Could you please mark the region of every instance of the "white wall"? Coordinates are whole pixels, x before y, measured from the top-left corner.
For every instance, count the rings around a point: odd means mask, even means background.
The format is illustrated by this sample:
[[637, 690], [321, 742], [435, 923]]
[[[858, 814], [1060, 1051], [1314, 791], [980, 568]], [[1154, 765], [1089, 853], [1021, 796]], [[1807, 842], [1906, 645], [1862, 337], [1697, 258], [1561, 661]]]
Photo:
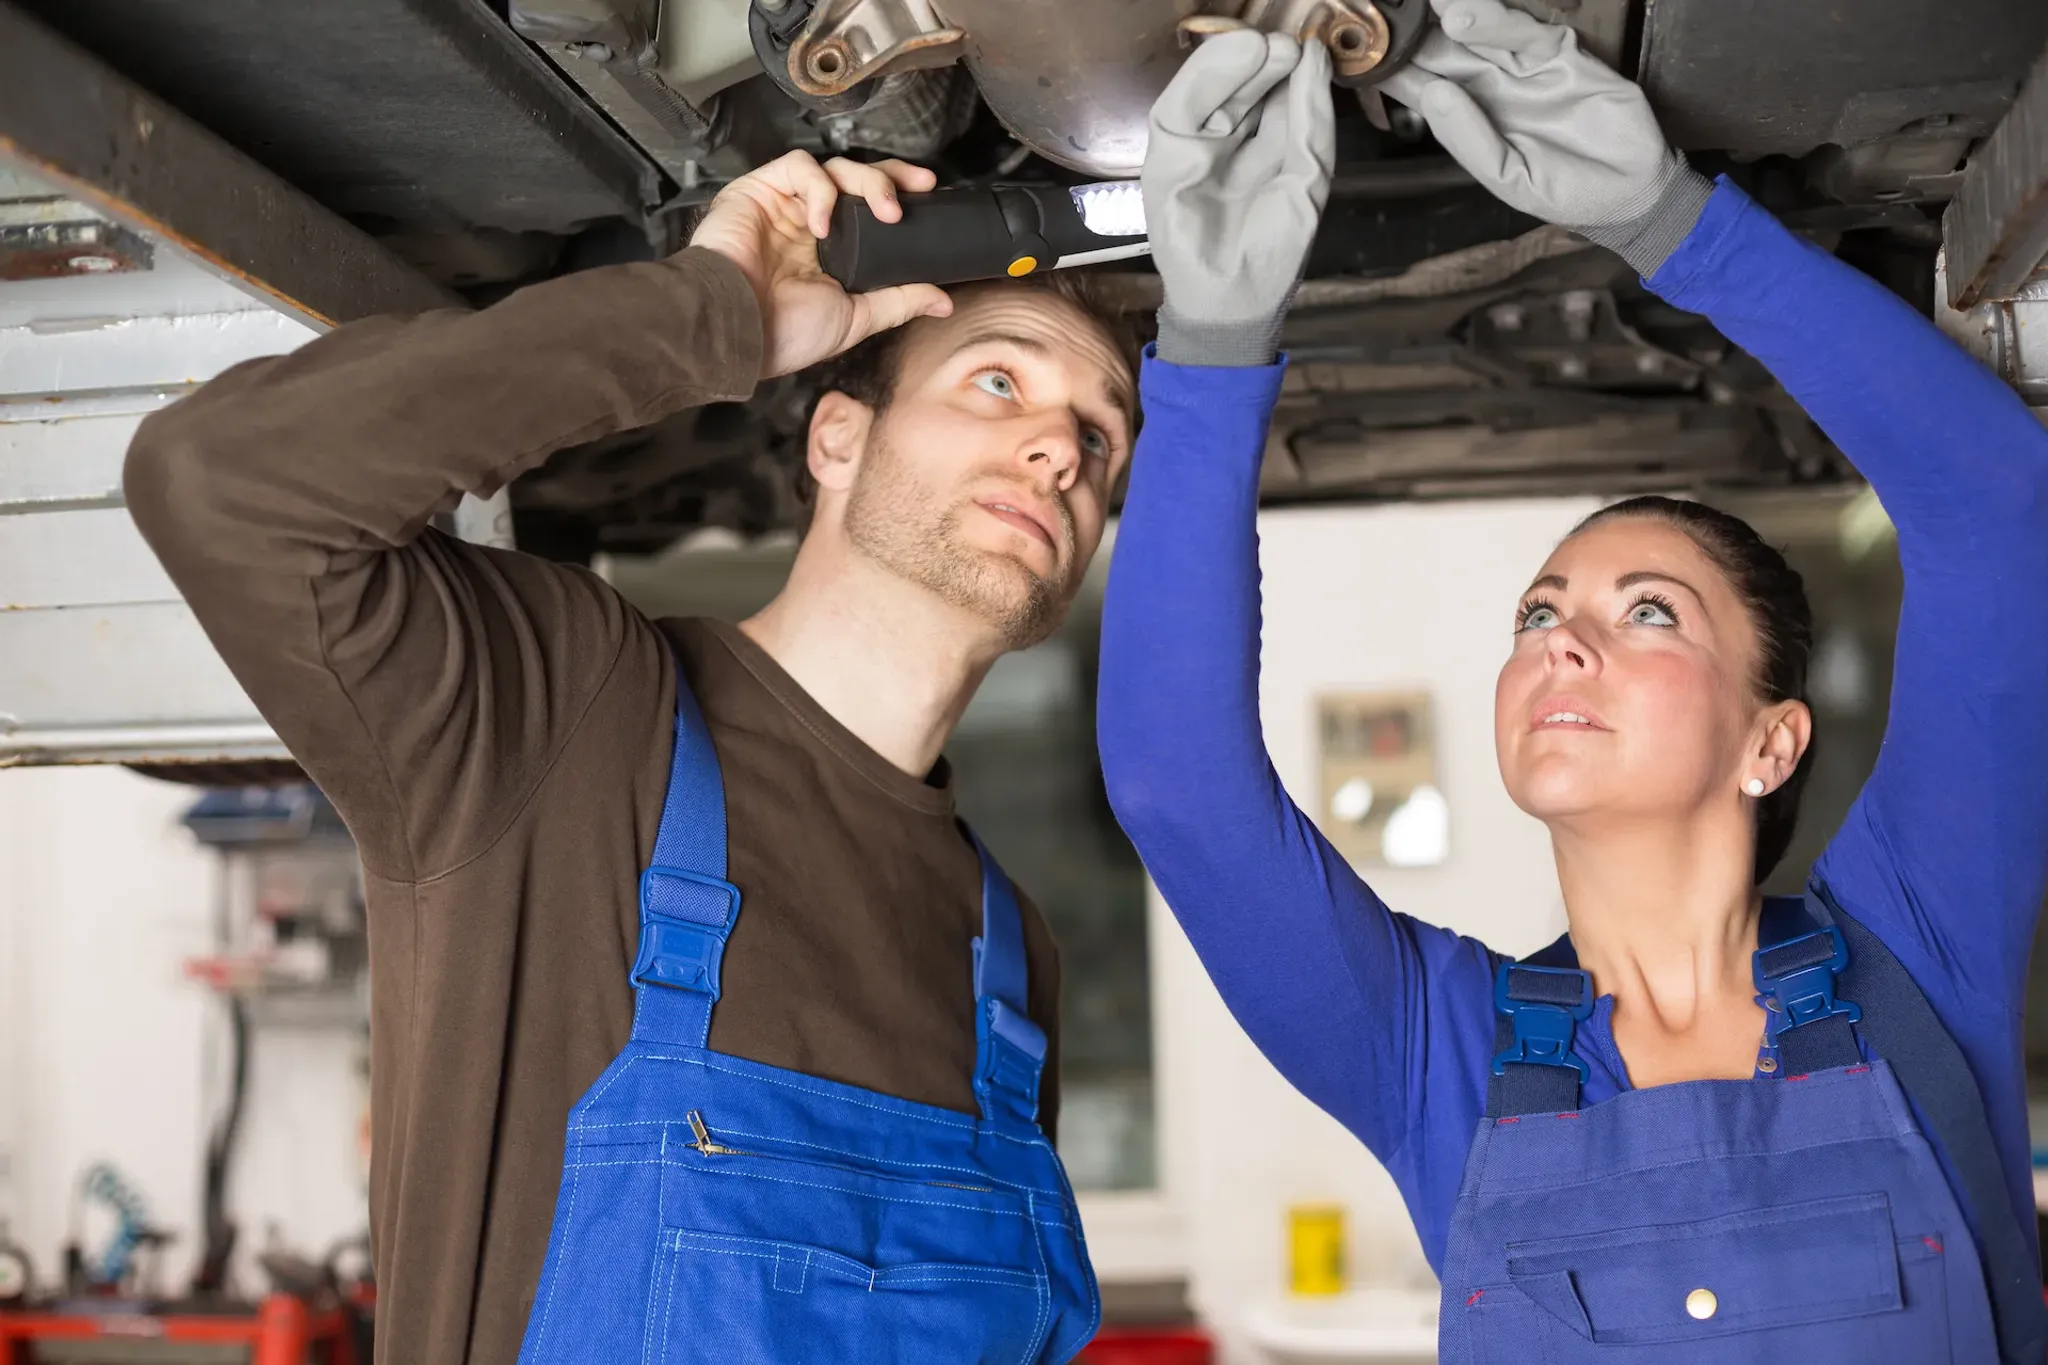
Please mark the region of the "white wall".
[[[112, 768], [0, 769], [0, 1209], [48, 1282], [59, 1272], [77, 1178], [93, 1160], [111, 1161], [146, 1199], [153, 1218], [179, 1235], [165, 1261], [167, 1288], [181, 1290], [198, 1251], [202, 1150], [226, 1086], [226, 1025], [208, 991], [183, 979], [182, 963], [211, 951], [218, 864], [176, 821], [198, 792]], [[229, 1212], [242, 1223], [241, 1284], [254, 1291], [264, 1284], [247, 1269], [273, 1221], [294, 1247], [317, 1255], [365, 1223], [356, 1142], [362, 1100], [351, 1062], [360, 1042], [345, 1029], [259, 1030], [252, 1053], [243, 1142], [229, 1188]]]
[[[104, 1155], [137, 1180], [159, 1218], [181, 1230], [174, 1284], [196, 1248], [201, 1140], [220, 1090], [221, 1027], [207, 994], [182, 980], [178, 964], [209, 949], [214, 863], [175, 822], [193, 793], [110, 768], [0, 771], [0, 1144], [14, 1178], [0, 1177], [0, 1210], [48, 1274], [66, 1232], [70, 1188], [85, 1162]], [[1493, 762], [1490, 701], [1516, 598], [1553, 544], [1592, 503], [1542, 502], [1277, 512], [1261, 519], [1266, 608], [1263, 722], [1282, 778], [1306, 801], [1317, 790], [1313, 698], [1323, 690], [1425, 687], [1436, 700], [1439, 773], [1452, 807], [1451, 859], [1440, 868], [1375, 873], [1377, 889], [1397, 908], [1522, 952], [1553, 938], [1563, 924], [1544, 831], [1507, 802]], [[1247, 1307], [1282, 1286], [1286, 1206], [1334, 1200], [1350, 1210], [1351, 1260], [1358, 1279], [1428, 1279], [1417, 1242], [1389, 1178], [1349, 1135], [1292, 1091], [1234, 1025], [1172, 919], [1154, 899], [1152, 964], [1164, 1208], [1146, 1199], [1091, 1201], [1090, 1230], [1106, 1274], [1188, 1269], [1196, 1307], [1222, 1337], [1227, 1365], [1254, 1361], [1242, 1332]], [[253, 1060], [249, 1124], [231, 1200], [252, 1249], [274, 1219], [290, 1241], [313, 1253], [362, 1226], [361, 1173], [354, 1141], [363, 1102], [346, 1034], [265, 1031]]]
[[[1394, 908], [1478, 936], [1506, 952], [1527, 952], [1561, 933], [1563, 918], [1545, 831], [1510, 803], [1497, 776], [1492, 739], [1492, 694], [1518, 597], [1554, 544], [1594, 503], [1555, 501], [1274, 512], [1261, 518], [1264, 603], [1262, 718], [1277, 768], [1295, 798], [1313, 811], [1318, 780], [1313, 698], [1325, 690], [1421, 687], [1436, 700], [1439, 775], [1452, 809], [1450, 858], [1437, 868], [1372, 872], [1376, 889]], [[1234, 1024], [1179, 929], [1154, 895], [1152, 952], [1162, 1186], [1179, 1225], [1196, 1309], [1221, 1338], [1227, 1365], [1256, 1360], [1243, 1334], [1246, 1309], [1284, 1284], [1286, 1207], [1293, 1203], [1334, 1201], [1347, 1206], [1354, 1279], [1433, 1282], [1392, 1180], [1347, 1132], [1293, 1091]]]

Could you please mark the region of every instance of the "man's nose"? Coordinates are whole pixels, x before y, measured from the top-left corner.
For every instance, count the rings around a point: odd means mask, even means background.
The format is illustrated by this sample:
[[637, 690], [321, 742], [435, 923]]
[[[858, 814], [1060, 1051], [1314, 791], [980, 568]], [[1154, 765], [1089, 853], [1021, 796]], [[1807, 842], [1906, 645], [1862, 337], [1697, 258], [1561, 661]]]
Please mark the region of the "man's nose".
[[1021, 448], [1021, 458], [1027, 472], [1035, 479], [1045, 480], [1054, 492], [1066, 492], [1077, 478], [1082, 458], [1079, 432], [1072, 421], [1051, 424], [1033, 433]]

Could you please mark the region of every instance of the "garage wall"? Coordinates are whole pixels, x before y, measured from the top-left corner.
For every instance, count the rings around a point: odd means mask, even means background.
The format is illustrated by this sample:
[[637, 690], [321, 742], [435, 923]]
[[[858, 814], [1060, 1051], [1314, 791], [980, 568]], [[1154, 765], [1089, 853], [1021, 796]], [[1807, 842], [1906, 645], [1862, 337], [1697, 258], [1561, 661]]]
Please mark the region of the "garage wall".
[[[226, 1092], [227, 1027], [209, 992], [183, 978], [182, 963], [211, 951], [218, 864], [177, 822], [196, 792], [110, 767], [0, 770], [0, 1215], [28, 1249], [46, 1286], [60, 1273], [78, 1177], [95, 1160], [111, 1161], [144, 1199], [154, 1220], [177, 1233], [164, 1262], [165, 1285], [182, 1289], [198, 1252], [203, 1142]], [[229, 1190], [230, 1213], [243, 1224], [237, 1267], [244, 1287], [263, 1287], [251, 1261], [275, 1225], [288, 1245], [316, 1256], [365, 1225], [357, 1142], [363, 1097], [353, 1063], [361, 1041], [350, 1028], [257, 1029], [241, 1145]], [[104, 1222], [87, 1223], [89, 1245], [104, 1238]]]
[[[1279, 773], [1299, 801], [1313, 803], [1318, 775], [1312, 707], [1318, 691], [1418, 687], [1434, 695], [1440, 775], [1451, 809], [1450, 860], [1439, 868], [1373, 872], [1376, 889], [1396, 909], [1479, 936], [1507, 952], [1529, 951], [1562, 932], [1563, 918], [1545, 830], [1512, 806], [1499, 782], [1492, 742], [1492, 684], [1507, 650], [1513, 606], [1551, 547], [1594, 503], [1558, 500], [1453, 506], [1275, 512], [1260, 519], [1265, 600], [1263, 722]], [[1245, 1323], [1260, 1301], [1278, 1298], [1285, 1266], [1285, 1208], [1294, 1203], [1335, 1201], [1348, 1207], [1354, 1279], [1434, 1284], [1391, 1179], [1348, 1133], [1292, 1090], [1231, 1020], [1193, 953], [1154, 894], [1152, 954], [1163, 1184], [1188, 1258], [1194, 1304], [1223, 1338], [1227, 1365], [1256, 1361]]]
[[174, 821], [192, 794], [118, 769], [54, 768], [0, 773], [0, 934], [5, 934], [6, 994], [1, 1006], [8, 1069], [0, 1086], [0, 1125], [12, 1175], [1, 1206], [46, 1284], [59, 1273], [76, 1181], [90, 1162], [110, 1160], [145, 1198], [153, 1218], [180, 1233], [165, 1263], [171, 1283], [182, 1283], [194, 1255], [200, 1180], [195, 1136], [201, 1123], [208, 1012], [204, 994], [179, 980], [179, 962], [208, 949], [213, 870]]

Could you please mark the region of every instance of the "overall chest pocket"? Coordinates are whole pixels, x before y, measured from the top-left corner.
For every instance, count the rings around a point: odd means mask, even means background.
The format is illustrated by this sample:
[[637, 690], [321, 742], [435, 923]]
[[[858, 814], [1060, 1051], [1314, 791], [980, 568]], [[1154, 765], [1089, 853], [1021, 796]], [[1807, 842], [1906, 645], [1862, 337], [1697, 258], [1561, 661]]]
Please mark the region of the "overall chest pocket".
[[1481, 1361], [1528, 1360], [1532, 1339], [1549, 1347], [1541, 1358], [1560, 1361], [1747, 1361], [1795, 1347], [1812, 1359], [1946, 1361], [1950, 1338], [1940, 1243], [1895, 1233], [1886, 1196], [1870, 1193], [1748, 1210], [1703, 1220], [1515, 1242], [1507, 1247], [1510, 1285], [1488, 1294], [1490, 1313], [1469, 1317]]
[[918, 1360], [963, 1365], [1024, 1365], [1035, 1358], [1047, 1323], [1047, 1282], [1043, 1275], [959, 1262], [916, 1262], [877, 1266], [803, 1243], [675, 1229], [664, 1231], [649, 1309], [649, 1361], [656, 1365], [867, 1365]]
[[1028, 1365], [1038, 1357], [1055, 1314], [1031, 1197], [993, 1184], [973, 1170], [949, 1168], [890, 1169], [864, 1164], [859, 1156], [706, 1131], [663, 1161], [662, 1227], [648, 1303], [646, 1362], [655, 1365], [863, 1365], [915, 1360], [964, 1365]]

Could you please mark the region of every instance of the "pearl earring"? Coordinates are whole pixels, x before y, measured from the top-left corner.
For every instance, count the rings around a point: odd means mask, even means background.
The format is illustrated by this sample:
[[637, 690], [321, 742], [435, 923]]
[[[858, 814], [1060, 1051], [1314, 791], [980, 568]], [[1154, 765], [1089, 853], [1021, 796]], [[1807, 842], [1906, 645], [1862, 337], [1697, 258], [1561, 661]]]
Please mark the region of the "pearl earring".
[[1762, 779], [1753, 777], [1744, 782], [1744, 790], [1750, 797], [1760, 797], [1765, 793], [1766, 785]]

